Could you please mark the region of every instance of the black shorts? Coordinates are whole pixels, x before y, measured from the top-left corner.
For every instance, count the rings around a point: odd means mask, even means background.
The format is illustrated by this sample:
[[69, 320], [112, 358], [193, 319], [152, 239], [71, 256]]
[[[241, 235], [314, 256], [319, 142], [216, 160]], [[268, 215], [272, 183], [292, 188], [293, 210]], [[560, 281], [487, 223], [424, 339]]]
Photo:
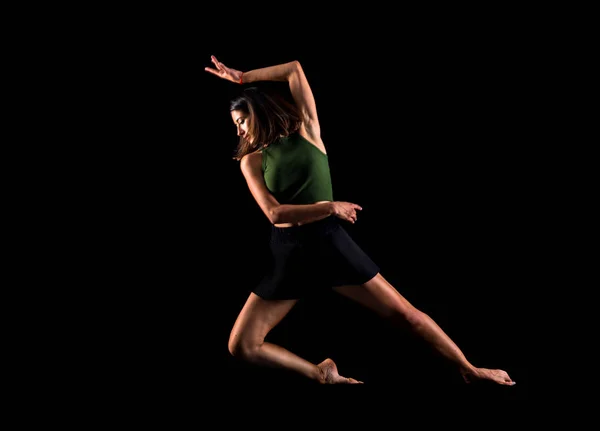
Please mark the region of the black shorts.
[[335, 286], [364, 284], [379, 272], [379, 268], [354, 241], [345, 230], [336, 217], [331, 216], [322, 220], [304, 225], [285, 228], [272, 226], [270, 244], [272, 256], [270, 269], [252, 292], [265, 299], [299, 299], [317, 295]]

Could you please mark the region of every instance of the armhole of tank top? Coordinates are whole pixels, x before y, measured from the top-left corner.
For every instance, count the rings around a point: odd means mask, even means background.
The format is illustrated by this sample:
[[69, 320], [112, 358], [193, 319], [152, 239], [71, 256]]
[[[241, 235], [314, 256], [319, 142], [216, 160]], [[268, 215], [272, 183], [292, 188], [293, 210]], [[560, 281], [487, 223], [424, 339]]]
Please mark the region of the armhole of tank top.
[[261, 162], [262, 172], [264, 175], [266, 167], [266, 166], [264, 154], [264, 148], [261, 152], [260, 150], [259, 153], [261, 157]]
[[310, 145], [320, 153], [326, 157], [328, 158], [328, 156], [327, 152], [323, 152], [317, 145], [313, 143], [308, 139], [304, 136], [298, 131], [299, 132], [296, 132], [300, 138], [300, 139], [304, 140], [306, 144]]

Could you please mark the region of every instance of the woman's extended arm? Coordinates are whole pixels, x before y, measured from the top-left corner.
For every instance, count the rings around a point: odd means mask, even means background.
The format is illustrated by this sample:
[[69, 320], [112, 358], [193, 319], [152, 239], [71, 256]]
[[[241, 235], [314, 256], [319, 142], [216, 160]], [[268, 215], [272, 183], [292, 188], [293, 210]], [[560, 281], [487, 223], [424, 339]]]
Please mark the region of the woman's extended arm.
[[316, 139], [320, 139], [320, 127], [318, 119], [315, 100], [310, 86], [301, 65], [298, 61], [292, 61], [287, 63], [256, 69], [244, 72], [230, 68], [217, 60], [215, 56], [211, 56], [212, 61], [216, 68], [205, 67], [205, 71], [209, 72], [221, 78], [237, 83], [250, 83], [260, 81], [288, 81], [291, 95], [302, 115], [304, 124], [311, 138]]

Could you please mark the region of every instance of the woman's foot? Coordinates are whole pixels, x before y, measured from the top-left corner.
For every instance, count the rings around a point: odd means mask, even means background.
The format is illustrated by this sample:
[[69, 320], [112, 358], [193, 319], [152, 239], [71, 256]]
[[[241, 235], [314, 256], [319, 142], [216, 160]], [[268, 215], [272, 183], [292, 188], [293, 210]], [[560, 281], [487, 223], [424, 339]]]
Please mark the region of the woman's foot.
[[317, 365], [321, 372], [321, 376], [320, 383], [325, 384], [360, 384], [364, 382], [360, 381], [351, 378], [347, 378], [339, 375], [336, 365], [332, 359], [328, 358], [324, 360], [324, 361]]
[[461, 373], [463, 378], [466, 383], [471, 383], [485, 381], [490, 381], [498, 384], [511, 386], [517, 384], [509, 376], [507, 372], [497, 369], [475, 368], [475, 369]]

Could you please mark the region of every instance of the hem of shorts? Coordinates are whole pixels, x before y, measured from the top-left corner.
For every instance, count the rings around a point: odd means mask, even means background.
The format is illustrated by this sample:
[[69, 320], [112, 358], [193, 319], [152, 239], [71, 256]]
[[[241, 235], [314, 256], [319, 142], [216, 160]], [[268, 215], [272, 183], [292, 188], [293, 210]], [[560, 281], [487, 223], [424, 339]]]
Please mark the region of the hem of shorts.
[[364, 278], [364, 281], [358, 281], [354, 283], [336, 284], [331, 287], [333, 288], [337, 287], [350, 286], [357, 286], [362, 285], [370, 281], [377, 276], [380, 272], [379, 268], [378, 270], [371, 275]]
[[255, 291], [251, 291], [253, 293], [259, 297], [264, 300], [299, 300], [309, 296], [282, 296], [280, 297], [275, 294], [270, 296], [266, 296]]
[[[262, 294], [255, 290], [251, 291], [262, 299], [267, 300], [300, 300], [304, 298], [309, 298], [318, 295], [317, 291], [307, 293], [303, 295], [288, 296], [284, 295], [279, 297], [276, 292], [273, 295], [269, 296]], [[370, 275], [364, 277], [364, 281], [358, 281], [354, 283], [340, 284], [331, 285], [330, 288], [340, 287], [345, 286], [356, 286], [364, 284], [368, 282], [374, 278], [380, 273], [380, 269], [378, 267], [375, 272]]]

